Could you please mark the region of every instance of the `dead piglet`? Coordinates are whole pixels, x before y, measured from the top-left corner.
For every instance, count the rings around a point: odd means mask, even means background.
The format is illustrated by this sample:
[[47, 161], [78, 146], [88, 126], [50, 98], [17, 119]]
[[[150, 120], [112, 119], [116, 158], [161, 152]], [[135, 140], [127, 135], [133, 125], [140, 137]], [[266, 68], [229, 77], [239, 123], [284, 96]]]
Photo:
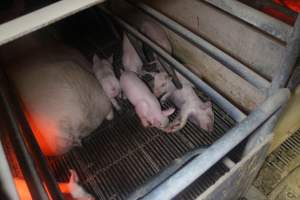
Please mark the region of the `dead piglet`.
[[119, 96], [121, 92], [120, 84], [113, 71], [112, 64], [112, 57], [109, 58], [109, 60], [104, 59], [100, 59], [97, 55], [94, 55], [93, 60], [93, 71], [97, 79], [100, 83], [103, 88], [104, 91], [108, 97], [109, 97], [112, 104], [117, 110], [121, 109], [118, 103], [115, 98]]
[[126, 34], [125, 32], [123, 35], [123, 42], [122, 49], [123, 47], [122, 63], [126, 71], [130, 71], [134, 72], [138, 74], [141, 73], [143, 63], [137, 52]]
[[142, 82], [134, 72], [125, 71], [121, 76], [120, 80], [120, 84], [123, 91], [129, 100], [134, 106], [137, 114], [142, 122], [144, 127], [152, 126], [157, 128], [162, 129], [168, 126], [169, 122], [168, 116], [172, 114], [176, 109], [172, 108], [162, 111], [160, 104], [156, 97], [150, 91], [143, 81]]
[[193, 123], [197, 125], [203, 129], [209, 132], [213, 131], [214, 116], [212, 108], [211, 102], [203, 102], [197, 95], [193, 89], [191, 84], [179, 74], [178, 76], [183, 86], [183, 89], [177, 89], [172, 82], [170, 77], [168, 76], [166, 72], [159, 72], [154, 77], [154, 90], [153, 88], [154, 94], [158, 97], [163, 95], [161, 100], [171, 99], [174, 103], [180, 110], [179, 114], [174, 121], [170, 123], [168, 127], [164, 130], [167, 132], [174, 132], [179, 130], [184, 127], [189, 118]]

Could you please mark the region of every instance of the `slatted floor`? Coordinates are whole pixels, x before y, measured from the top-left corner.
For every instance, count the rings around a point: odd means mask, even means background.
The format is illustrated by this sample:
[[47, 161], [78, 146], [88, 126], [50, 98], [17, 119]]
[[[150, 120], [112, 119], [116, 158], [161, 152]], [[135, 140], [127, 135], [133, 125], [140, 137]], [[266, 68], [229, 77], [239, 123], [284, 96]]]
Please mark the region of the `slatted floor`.
[[[198, 128], [193, 124], [189, 122], [182, 131], [172, 134], [166, 134], [154, 128], [144, 129], [132, 108], [127, 102], [123, 107], [125, 111], [121, 114], [117, 115], [113, 121], [103, 123], [96, 132], [84, 140], [83, 147], [73, 149], [72, 151], [58, 158], [48, 158], [53, 171], [58, 180], [65, 181], [68, 179], [68, 169], [75, 169], [79, 174], [81, 180], [85, 188], [92, 193], [99, 199], [126, 199], [127, 196], [144, 183], [169, 165], [173, 160], [198, 147], [203, 147], [212, 143], [223, 135], [228, 129], [234, 125], [234, 121], [219, 108], [214, 105], [215, 120], [214, 133], [208, 133]], [[226, 167], [221, 164], [217, 164], [214, 168], [207, 173], [179, 196], [175, 199], [194, 199], [217, 180], [220, 176], [226, 172]]]

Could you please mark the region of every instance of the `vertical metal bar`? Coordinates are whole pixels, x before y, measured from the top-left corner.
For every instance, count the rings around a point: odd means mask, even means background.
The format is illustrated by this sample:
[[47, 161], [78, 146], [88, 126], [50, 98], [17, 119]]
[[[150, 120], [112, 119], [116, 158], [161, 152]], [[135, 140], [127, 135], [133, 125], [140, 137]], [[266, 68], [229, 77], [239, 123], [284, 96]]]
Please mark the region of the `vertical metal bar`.
[[[12, 174], [10, 170], [7, 158], [5, 155], [5, 154], [1, 140], [0, 141], [0, 183], [1, 183], [3, 188], [6, 195], [6, 198], [16, 200], [19, 200], [19, 197], [14, 183]], [[5, 199], [5, 197], [0, 197]]]
[[246, 66], [240, 62], [224, 52], [211, 44], [204, 39], [197, 35], [193, 33], [186, 28], [152, 8], [143, 3], [137, 2], [133, 3], [132, 0], [124, 0], [134, 6], [138, 8], [146, 14], [152, 17], [165, 26], [179, 35], [199, 48], [209, 55], [213, 58], [217, 60], [234, 72], [256, 87], [263, 90], [270, 86], [270, 82]]
[[268, 93], [269, 96], [273, 94], [277, 90], [282, 87], [285, 87], [288, 81], [290, 75], [295, 65], [300, 52], [300, 17], [299, 14], [295, 23], [293, 32], [288, 40], [286, 51], [285, 51], [278, 69], [272, 81], [271, 87], [269, 88]]
[[[33, 198], [34, 199], [39, 199], [43, 200], [49, 199], [47, 192], [51, 195], [52, 199], [63, 199], [62, 195], [57, 186], [54, 178], [50, 172], [45, 159], [37, 143], [29, 126], [26, 121], [25, 117], [16, 98], [14, 98], [15, 94], [9, 86], [8, 81], [2, 69], [0, 72], [0, 100], [5, 111], [7, 115], [8, 121], [12, 128], [10, 135], [12, 140], [13, 146], [27, 184]], [[47, 187], [47, 191], [45, 190], [44, 185]], [[40, 173], [43, 179], [41, 179], [39, 175]]]
[[[134, 36], [146, 44], [150, 47], [169, 64], [172, 66], [189, 80], [199, 89], [203, 91], [207, 94], [220, 106], [234, 119], [237, 121], [239, 121], [243, 120], [246, 116], [246, 115], [230, 102], [215, 90], [203, 81], [193, 73], [175, 59], [164, 50], [140, 33], [127, 23], [119, 17], [111, 15], [122, 27]], [[106, 12], [108, 11], [103, 10]]]
[[193, 182], [200, 176], [202, 175], [215, 164], [258, 127], [276, 111], [279, 109], [282, 104], [286, 102], [289, 96], [289, 90], [285, 89], [281, 89], [274, 95], [270, 97], [260, 106], [253, 111], [248, 117], [233, 128], [229, 131], [221, 138], [211, 145], [208, 149], [203, 151], [203, 153], [195, 158], [191, 162], [187, 164], [176, 173], [147, 195], [142, 199], [146, 200], [167, 199], [171, 199], [181, 192]]
[[269, 34], [283, 41], [287, 41], [289, 35], [292, 30], [291, 26], [272, 17], [246, 5], [236, 0], [226, 0], [222, 1], [218, 0], [203, 0], [206, 2], [236, 17]]

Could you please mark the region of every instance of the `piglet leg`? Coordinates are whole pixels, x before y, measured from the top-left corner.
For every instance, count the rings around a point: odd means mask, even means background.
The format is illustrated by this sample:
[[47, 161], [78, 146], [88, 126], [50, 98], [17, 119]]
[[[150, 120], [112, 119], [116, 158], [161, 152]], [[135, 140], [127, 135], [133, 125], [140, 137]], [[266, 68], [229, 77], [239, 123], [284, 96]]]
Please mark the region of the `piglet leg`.
[[121, 111], [121, 108], [116, 99], [115, 98], [111, 98], [110, 100], [115, 109], [119, 111], [120, 109]]
[[188, 105], [183, 105], [183, 106], [180, 111], [179, 115], [170, 123], [168, 127], [164, 129], [165, 132], [169, 132], [170, 133], [178, 131], [184, 127], [187, 122], [189, 116], [191, 115], [192, 111], [189, 107], [191, 107]]

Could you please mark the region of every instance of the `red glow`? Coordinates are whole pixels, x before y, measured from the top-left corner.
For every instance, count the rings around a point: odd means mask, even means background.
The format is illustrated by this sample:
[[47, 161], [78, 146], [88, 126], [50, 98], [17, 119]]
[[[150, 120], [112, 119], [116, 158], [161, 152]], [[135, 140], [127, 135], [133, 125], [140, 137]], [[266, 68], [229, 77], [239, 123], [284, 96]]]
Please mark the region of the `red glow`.
[[[18, 178], [14, 178], [14, 181], [16, 185], [17, 191], [21, 200], [32, 200], [32, 198], [26, 183], [25, 180]], [[69, 198], [66, 199], [73, 199], [70, 194], [70, 190], [68, 186], [68, 183], [58, 183], [58, 186], [61, 192]]]
[[300, 0], [274, 0], [274, 2], [277, 2], [275, 3], [283, 5], [294, 11], [299, 13], [300, 11]]
[[295, 17], [290, 16], [286, 15], [283, 13], [279, 11], [274, 9], [271, 7], [265, 7], [261, 9], [263, 12], [268, 14], [274, 17], [283, 21], [288, 24], [293, 25], [296, 19]]

